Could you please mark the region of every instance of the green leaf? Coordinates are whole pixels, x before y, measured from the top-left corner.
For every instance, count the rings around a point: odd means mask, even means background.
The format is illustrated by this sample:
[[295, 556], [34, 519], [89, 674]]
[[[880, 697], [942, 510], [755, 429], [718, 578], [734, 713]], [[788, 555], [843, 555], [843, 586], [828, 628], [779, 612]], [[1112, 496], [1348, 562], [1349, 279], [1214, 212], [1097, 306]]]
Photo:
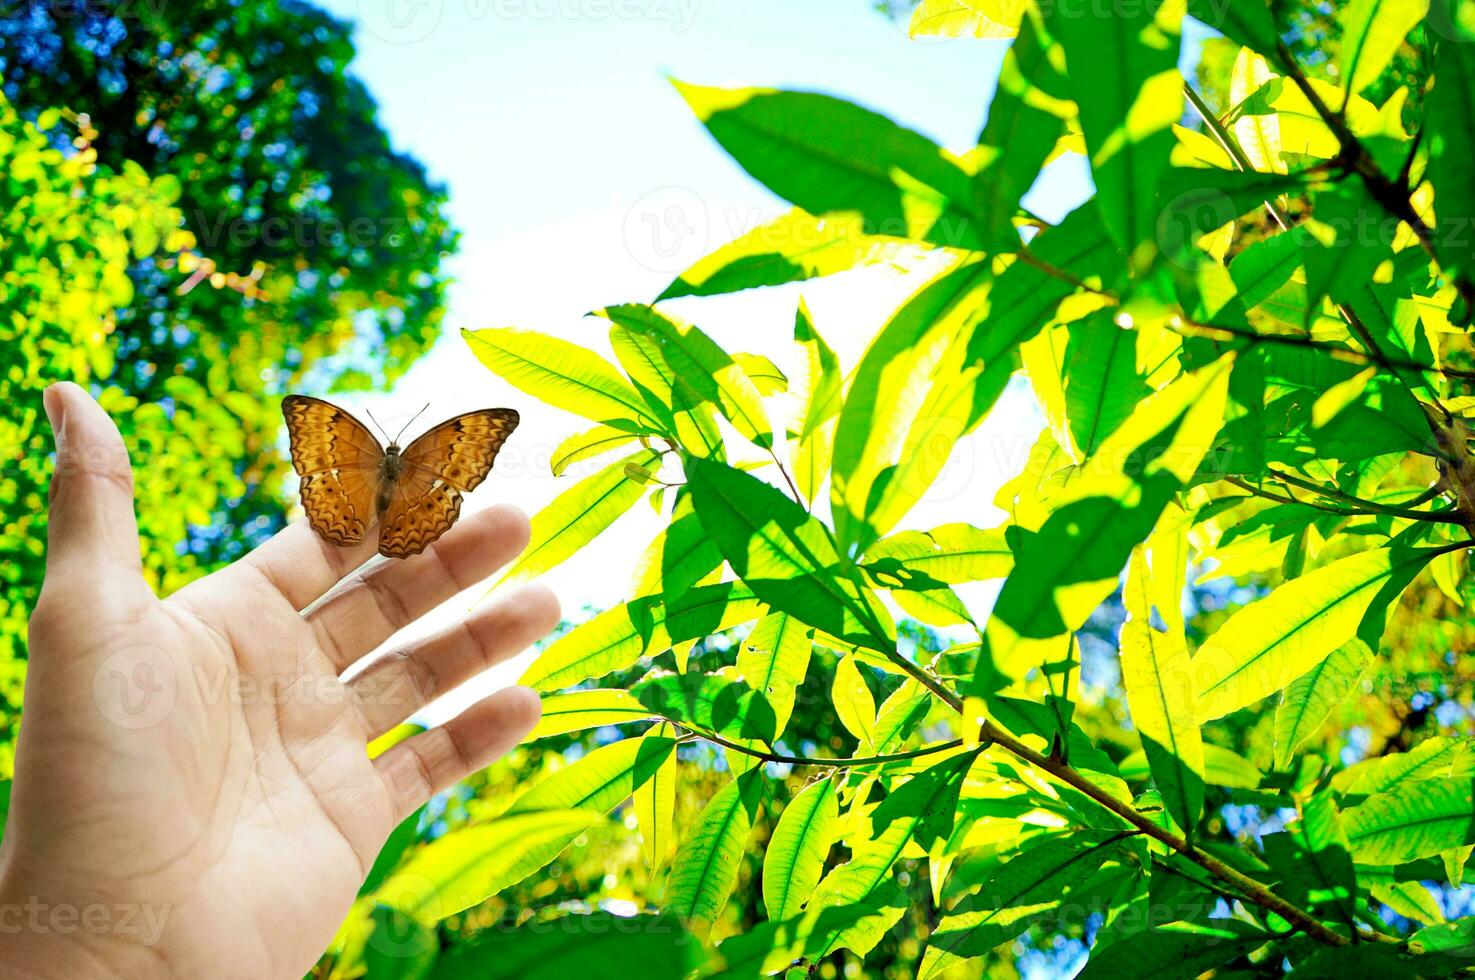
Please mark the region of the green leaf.
[[853, 656], [840, 658], [835, 670], [832, 681], [831, 696], [836, 715], [844, 727], [860, 742], [862, 754], [869, 751], [874, 747], [876, 708], [873, 696]]
[[1296, 749], [1319, 730], [1331, 712], [1354, 688], [1373, 658], [1373, 654], [1362, 641], [1355, 638], [1339, 648], [1288, 686], [1276, 711], [1274, 761], [1275, 769], [1286, 769], [1290, 766]]
[[828, 909], [870, 905], [874, 913], [854, 924], [818, 937], [815, 960], [842, 946], [864, 957], [905, 911], [907, 900], [892, 884], [891, 869], [911, 841], [925, 849], [951, 834], [961, 787], [977, 754], [965, 751], [948, 757], [909, 779], [871, 812], [869, 829], [850, 838], [851, 860], [833, 869], [820, 883], [805, 910], [809, 921], [817, 921]]
[[718, 962], [712, 971], [703, 973], [702, 977], [714, 980], [752, 980], [758, 976], [780, 973], [801, 958], [812, 960], [822, 952], [826, 937], [840, 933], [875, 912], [867, 906], [845, 906], [827, 909], [816, 917], [801, 915], [781, 921], [766, 921], [722, 940], [717, 946]]
[[1390, 865], [1436, 855], [1447, 849], [1475, 843], [1475, 797], [1471, 779], [1432, 780], [1402, 784], [1344, 812], [1343, 822], [1354, 858], [1360, 863]]
[[678, 599], [697, 584], [711, 584], [709, 579], [722, 565], [723, 557], [702, 527], [699, 519], [691, 507], [689, 497], [681, 497], [673, 510], [670, 523], [657, 537], [643, 555], [635, 577], [635, 595], [640, 596], [661, 596], [670, 599]]
[[707, 934], [723, 909], [735, 884], [751, 827], [754, 793], [763, 778], [761, 771], [754, 769], [726, 784], [703, 809], [694, 828], [679, 849], [670, 873], [665, 908], [683, 918], [697, 935]]
[[550, 459], [550, 469], [555, 477], [562, 475], [570, 464], [602, 455], [636, 440], [636, 435], [618, 428], [602, 425], [587, 431], [569, 436], [555, 449]]
[[1358, 888], [1357, 875], [1339, 813], [1329, 792], [1320, 792], [1300, 802], [1300, 818], [1290, 824], [1284, 833], [1266, 834], [1262, 839], [1265, 860], [1281, 877], [1275, 891], [1298, 906], [1335, 913], [1351, 929], [1355, 923]]
[[1353, 638], [1375, 600], [1391, 602], [1438, 549], [1380, 548], [1349, 556], [1281, 585], [1268, 596], [1238, 611], [1204, 642], [1193, 661], [1199, 684], [1199, 721], [1203, 722], [1222, 717], [1280, 690]]
[[815, 329], [806, 305], [801, 298], [796, 312], [794, 338], [804, 356], [805, 374], [802, 392], [803, 414], [797, 430], [791, 429], [787, 435], [799, 444], [794, 457], [795, 477], [800, 491], [806, 500], [814, 501], [830, 469], [833, 445], [834, 419], [839, 414], [843, 379], [838, 358]]
[[375, 899], [427, 924], [469, 908], [541, 868], [579, 834], [601, 818], [598, 813], [584, 809], [531, 811], [464, 828], [446, 835], [418, 851], [412, 859], [385, 880], [376, 893]]
[[[663, 865], [674, 844], [674, 818], [678, 773], [676, 753], [671, 752], [647, 781], [634, 790], [633, 807], [642, 838], [642, 849], [652, 876]], [[665, 739], [666, 724], [661, 724], [646, 735], [646, 739]]]
[[652, 736], [629, 739], [598, 749], [547, 776], [517, 798], [499, 819], [452, 832], [420, 850], [407, 864], [388, 878], [375, 895], [378, 899], [421, 921], [433, 921], [477, 904], [549, 863], [577, 836], [627, 798], [658, 771], [667, 758], [674, 754], [675, 739]]
[[[1065, 129], [1064, 122], [1075, 115], [1064, 78], [1057, 68], [1064, 61], [1060, 47], [1043, 35], [1033, 17], [1020, 18], [1025, 5], [990, 1], [987, 6], [1009, 9], [1013, 19], [1009, 34], [1019, 33], [1005, 58], [974, 159], [977, 169], [973, 182], [973, 204], [982, 237], [1000, 251], [1017, 251], [1020, 239], [1014, 224], [1021, 199], [1034, 183]], [[914, 28], [928, 3], [924, 3], [913, 15]], [[957, 0], [942, 0], [942, 4], [957, 7]], [[980, 10], [977, 15], [991, 22], [992, 18]]]
[[1150, 534], [1167, 504], [1191, 479], [1215, 443], [1224, 415], [1233, 359], [1232, 354], [1177, 379], [1145, 401], [1102, 444], [1096, 455], [1074, 470], [1063, 491], [1051, 503], [1053, 510], [1036, 529], [1017, 525], [1006, 532], [1016, 561], [989, 619], [971, 693], [984, 694], [997, 690], [1058, 654], [1068, 633], [1080, 628], [1093, 610], [1114, 591], [1133, 548]]
[[1401, 784], [1441, 778], [1464, 778], [1475, 776], [1475, 744], [1465, 738], [1436, 737], [1424, 740], [1409, 751], [1367, 759], [1336, 774], [1332, 779], [1332, 787], [1345, 794], [1364, 796], [1386, 792]]
[[811, 626], [851, 643], [884, 652], [894, 648], [893, 635], [885, 609], [844, 571], [827, 528], [779, 490], [750, 475], [720, 463], [693, 458], [686, 463], [689, 488], [697, 514], [734, 571], [761, 600]]
[[955, 38], [1001, 39], [1014, 37], [1020, 28], [1020, 20], [1025, 7], [1007, 0], [922, 0], [913, 11], [908, 27], [910, 37], [935, 36]]
[[761, 395], [770, 396], [788, 391], [788, 377], [770, 359], [760, 354], [737, 352], [732, 355], [733, 359], [753, 383]]
[[1110, 310], [1100, 310], [1070, 325], [1065, 358], [1065, 408], [1073, 441], [1083, 456], [1089, 457], [1099, 448], [1103, 440], [1129, 417], [1137, 404], [1152, 391], [1136, 369], [1136, 334], [1117, 325]]
[[979, 369], [964, 367], [971, 328], [985, 315], [992, 272], [989, 262], [970, 258], [936, 276], [896, 312], [871, 344], [856, 371], [840, 413], [835, 436], [832, 468], [831, 503], [837, 536], [844, 546], [863, 548], [891, 528], [936, 477], [957, 439], [975, 423], [973, 382]]
[[1213, 968], [1238, 958], [1275, 938], [1247, 924], [1231, 919], [1223, 919], [1208, 923], [1172, 923], [1162, 927], [1150, 928], [1100, 950], [1094, 949], [1085, 967], [1077, 976], [1077, 980], [1149, 980], [1197, 976]]
[[1188, 11], [1195, 19], [1219, 31], [1236, 42], [1268, 57], [1276, 54], [1279, 37], [1269, 6], [1264, 0], [1188, 0]]
[[552, 919], [535, 919], [515, 929], [501, 926], [479, 930], [470, 941], [457, 942], [443, 955], [431, 980], [528, 980], [577, 977], [581, 980], [622, 980], [635, 975], [652, 980], [678, 980], [690, 974], [700, 955], [700, 947], [672, 917], [643, 914], [625, 916], [599, 910], [582, 913], [564, 914]]
[[594, 689], [547, 695], [542, 700], [542, 712], [539, 722], [523, 741], [530, 742], [541, 738], [594, 728], [646, 720], [652, 716], [652, 712], [626, 691], [617, 689]]
[[826, 777], [809, 785], [784, 808], [765, 851], [762, 879], [763, 900], [769, 919], [781, 921], [797, 916], [812, 895], [823, 873], [825, 860], [834, 841], [839, 815], [837, 789], [833, 778]]
[[926, 717], [932, 706], [932, 693], [920, 683], [909, 678], [886, 698], [879, 709], [874, 729], [874, 747], [879, 754], [896, 750]]
[[[358, 892], [359, 897], [372, 893], [396, 867], [406, 851], [418, 838], [419, 824], [424, 812], [423, 805], [398, 824], [385, 841]], [[0, 796], [8, 794], [9, 782], [0, 786]], [[0, 819], [4, 816], [4, 808], [0, 806]]]
[[759, 621], [740, 645], [736, 663], [739, 671], [752, 689], [761, 693], [772, 709], [774, 717], [773, 740], [782, 735], [792, 712], [797, 686], [802, 683], [807, 672], [812, 649], [811, 630], [798, 620], [784, 612], [772, 612]]
[[499, 580], [499, 586], [533, 578], [555, 567], [574, 555], [628, 511], [647, 489], [646, 483], [632, 477], [629, 469], [632, 465], [643, 470], [659, 463], [660, 455], [654, 451], [644, 450], [617, 460], [585, 478], [558, 496], [531, 519], [531, 544]]
[[656, 735], [648, 735], [641, 738], [629, 738], [596, 749], [564, 767], [548, 774], [514, 800], [505, 812], [507, 816], [528, 812], [549, 810], [582, 809], [598, 814], [608, 813], [631, 796], [635, 789], [647, 782], [674, 753], [675, 739]]
[[1430, 12], [1430, 25], [1439, 27], [1447, 38], [1438, 45], [1435, 58], [1434, 83], [1425, 107], [1423, 133], [1429, 159], [1426, 176], [1433, 183], [1438, 201], [1436, 234], [1437, 248], [1445, 273], [1470, 275], [1475, 269], [1475, 234], [1471, 234], [1475, 213], [1475, 129], [1469, 122], [1475, 115], [1475, 46], [1470, 43], [1475, 36], [1459, 14], [1463, 5], [1456, 0], [1434, 0]]
[[1032, 923], [1056, 908], [1071, 890], [1087, 881], [1116, 851], [1127, 834], [1120, 832], [1094, 831], [1074, 831], [1041, 840], [997, 868], [976, 892], [967, 896], [945, 914], [930, 937], [918, 973], [920, 980], [935, 977], [1018, 936]]
[[1138, 731], [1156, 783], [1169, 814], [1191, 840], [1203, 809], [1205, 768], [1203, 746], [1196, 721], [1192, 665], [1182, 627], [1160, 632], [1151, 625], [1150, 582], [1144, 550], [1139, 547], [1132, 556], [1124, 592], [1124, 603], [1130, 617], [1121, 629], [1120, 648], [1122, 679], [1127, 694], [1133, 725]]
[[554, 691], [634, 665], [646, 652], [659, 652], [685, 640], [700, 638], [759, 617], [764, 606], [747, 587], [730, 582], [696, 588], [668, 604], [655, 597], [645, 597], [612, 608], [575, 628], [545, 649], [518, 681], [539, 691]]
[[1105, 226], [1127, 255], [1132, 269], [1146, 266], [1138, 250], [1155, 245], [1159, 209], [1157, 203], [1159, 182], [1169, 165], [1169, 155], [1177, 141], [1170, 130], [1183, 113], [1182, 80], [1176, 69], [1179, 52], [1178, 25], [1171, 16], [1173, 5], [1150, 3], [1114, 11], [1110, 17], [1083, 17], [1053, 4], [1042, 7], [1046, 27], [1066, 51], [1066, 78], [1076, 102]]
[[1343, 33], [1341, 43], [1337, 51], [1338, 76], [1349, 94], [1357, 94], [1377, 79], [1390, 62], [1410, 30], [1423, 20], [1429, 9], [1428, 0], [1352, 0], [1338, 12]]
[[774, 714], [763, 694], [738, 679], [735, 667], [725, 666], [712, 673], [651, 673], [635, 684], [633, 694], [656, 714], [687, 727], [711, 731], [739, 740], [756, 740], [766, 745], [774, 741]]
[[1013, 557], [1003, 528], [981, 529], [966, 523], [955, 523], [938, 526], [929, 531], [903, 531], [878, 541], [866, 550], [864, 568], [887, 588], [908, 587], [907, 582], [924, 589], [933, 583], [957, 584], [1005, 577], [1012, 567]]
[[[1264, 776], [1252, 763], [1230, 750], [1211, 743], [1204, 743], [1202, 747], [1204, 762], [1204, 779], [1207, 784], [1230, 788], [1255, 789], [1259, 787]], [[1145, 779], [1152, 773], [1145, 752], [1133, 752], [1121, 761], [1120, 770], [1122, 777], [1129, 779]]]
[[905, 263], [921, 256], [927, 250], [905, 239], [867, 234], [860, 215], [832, 214], [819, 218], [801, 209], [794, 209], [777, 219], [753, 229], [708, 254], [686, 270], [663, 291], [657, 301], [689, 296], [712, 296], [750, 288], [802, 281], [864, 266], [886, 263]]
[[363, 962], [367, 976], [385, 980], [421, 980], [431, 974], [440, 952], [439, 938], [434, 930], [394, 908], [380, 905], [369, 913], [373, 926], [363, 948]]
[[649, 407], [614, 367], [585, 347], [543, 334], [511, 328], [488, 328], [475, 331], [463, 330], [462, 335], [478, 359], [495, 373], [519, 389], [556, 407], [601, 423], [630, 419], [651, 424]]
[[761, 447], [772, 446], [772, 434], [759, 392], [742, 367], [707, 335], [694, 325], [678, 322], [647, 306], [628, 304], [602, 309], [595, 314], [652, 342], [672, 375], [687, 385], [700, 402], [713, 404], [740, 433]]
[[983, 247], [975, 234], [968, 209], [968, 176], [946, 152], [926, 138], [862, 107], [825, 95], [764, 89], [721, 89], [676, 83], [678, 90], [712, 135], [748, 173], [782, 198], [816, 216], [837, 212], [859, 214], [867, 233], [893, 236], [967, 249]]
[[721, 433], [715, 421], [715, 406], [704, 399], [688, 380], [679, 376], [666, 359], [657, 338], [630, 329], [619, 323], [611, 323], [609, 334], [611, 345], [621, 363], [640, 392], [658, 413], [669, 419], [679, 444], [688, 451], [700, 455], [722, 458], [725, 452]]

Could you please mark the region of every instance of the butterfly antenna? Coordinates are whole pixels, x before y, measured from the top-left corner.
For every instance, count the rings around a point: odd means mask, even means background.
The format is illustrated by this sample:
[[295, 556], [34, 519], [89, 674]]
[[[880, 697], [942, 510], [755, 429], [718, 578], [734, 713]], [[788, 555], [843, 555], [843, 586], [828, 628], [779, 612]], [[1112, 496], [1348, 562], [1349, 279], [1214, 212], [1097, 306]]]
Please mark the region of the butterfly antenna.
[[395, 442], [397, 443], [399, 438], [403, 433], [421, 414], [428, 409], [430, 403], [426, 403], [426, 405], [407, 421], [395, 438]]
[[365, 409], [366, 413], [371, 421], [388, 442], [389, 438], [386, 432], [377, 420], [368, 409]]

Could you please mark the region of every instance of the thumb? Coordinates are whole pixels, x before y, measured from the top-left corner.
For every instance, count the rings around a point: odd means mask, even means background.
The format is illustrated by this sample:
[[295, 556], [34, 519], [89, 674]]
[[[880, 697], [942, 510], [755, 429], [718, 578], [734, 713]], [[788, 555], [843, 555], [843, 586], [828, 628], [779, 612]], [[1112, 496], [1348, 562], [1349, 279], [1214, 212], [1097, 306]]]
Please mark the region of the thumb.
[[128, 568], [141, 567], [138, 535], [133, 506], [133, 479], [127, 451], [117, 427], [101, 406], [78, 385], [65, 381], [46, 388], [42, 400], [53, 431], [56, 451], [56, 466], [50, 485], [48, 568], [53, 570], [72, 562], [94, 565], [100, 562]]

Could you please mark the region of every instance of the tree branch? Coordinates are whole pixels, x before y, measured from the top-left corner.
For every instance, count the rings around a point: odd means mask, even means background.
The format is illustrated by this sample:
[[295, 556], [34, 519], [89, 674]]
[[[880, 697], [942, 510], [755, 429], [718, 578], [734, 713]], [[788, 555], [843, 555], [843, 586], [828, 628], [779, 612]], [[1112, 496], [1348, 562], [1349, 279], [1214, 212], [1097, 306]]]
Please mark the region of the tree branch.
[[956, 749], [963, 745], [963, 740], [958, 738], [904, 752], [858, 757], [827, 758], [795, 756], [755, 749], [730, 740], [716, 733], [697, 728], [685, 722], [672, 722], [677, 726], [686, 729], [698, 738], [764, 761], [794, 765], [808, 765], [835, 768], [851, 768], [913, 759]]

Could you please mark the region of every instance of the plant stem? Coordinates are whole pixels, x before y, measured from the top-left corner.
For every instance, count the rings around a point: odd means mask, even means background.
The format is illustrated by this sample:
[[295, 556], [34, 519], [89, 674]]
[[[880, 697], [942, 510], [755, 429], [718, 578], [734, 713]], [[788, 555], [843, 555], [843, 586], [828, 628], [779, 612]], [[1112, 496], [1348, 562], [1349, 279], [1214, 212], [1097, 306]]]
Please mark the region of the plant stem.
[[990, 740], [1007, 751], [1049, 773], [1123, 819], [1135, 828], [1230, 884], [1253, 903], [1276, 914], [1317, 941], [1330, 946], [1349, 945], [1351, 939], [1326, 926], [1309, 913], [1275, 894], [1267, 887], [1203, 850], [1195, 848], [1183, 837], [1155, 823], [1128, 803], [1119, 800], [1069, 766], [1037, 751], [986, 719], [981, 728], [980, 739]]
[[[1319, 942], [1332, 946], [1348, 945], [1351, 940], [1326, 926], [1310, 914], [1276, 895], [1265, 886], [1204, 851], [1195, 848], [1183, 837], [1158, 825], [1130, 804], [1119, 800], [1075, 770], [1066, 762], [1038, 752], [1013, 735], [985, 719], [980, 730], [980, 741], [991, 742], [1068, 784], [1126, 821], [1142, 833], [1151, 837], [1230, 884], [1256, 904], [1278, 915]], [[962, 699], [900, 654], [892, 653], [889, 658], [955, 710], [962, 710]]]
[[1207, 332], [1217, 332], [1247, 340], [1322, 351], [1336, 358], [1363, 365], [1414, 371], [1432, 375], [1465, 380], [1475, 380], [1475, 371], [1419, 364], [1415, 361], [1387, 356], [1381, 358], [1343, 345], [1297, 334], [1268, 334], [1227, 324], [1205, 324], [1181, 318], [1181, 326]]
[[1325, 487], [1295, 475], [1267, 466], [1270, 474], [1281, 481], [1308, 491], [1343, 501], [1365, 512], [1375, 513], [1409, 519], [1434, 522], [1463, 524], [1462, 518], [1455, 514], [1436, 511], [1423, 511], [1401, 506], [1382, 504], [1352, 495], [1333, 487]]
[[[1378, 166], [1371, 154], [1347, 125], [1343, 114], [1332, 112], [1309, 81], [1294, 55], [1282, 41], [1276, 47], [1281, 69], [1294, 83], [1318, 115], [1338, 140], [1343, 163], [1350, 172], [1356, 173], [1375, 202], [1396, 219], [1408, 225], [1431, 260], [1442, 267], [1442, 261], [1435, 244], [1433, 231], [1414, 208], [1408, 190], [1388, 178]], [[1475, 284], [1466, 273], [1453, 276], [1453, 284], [1466, 304], [1467, 310], [1475, 310]]]
[[738, 752], [764, 761], [797, 765], [809, 765], [833, 768], [849, 768], [908, 760], [955, 749], [964, 745], [960, 737], [905, 752], [858, 757], [824, 758], [795, 756], [770, 752], [742, 745], [715, 733], [696, 728], [686, 723], [677, 723], [699, 738]]
[[1286, 504], [1298, 504], [1342, 516], [1372, 516], [1372, 512], [1311, 501], [1304, 501], [1289, 495], [1265, 489], [1238, 477], [1226, 477], [1223, 481], [1259, 497]]

